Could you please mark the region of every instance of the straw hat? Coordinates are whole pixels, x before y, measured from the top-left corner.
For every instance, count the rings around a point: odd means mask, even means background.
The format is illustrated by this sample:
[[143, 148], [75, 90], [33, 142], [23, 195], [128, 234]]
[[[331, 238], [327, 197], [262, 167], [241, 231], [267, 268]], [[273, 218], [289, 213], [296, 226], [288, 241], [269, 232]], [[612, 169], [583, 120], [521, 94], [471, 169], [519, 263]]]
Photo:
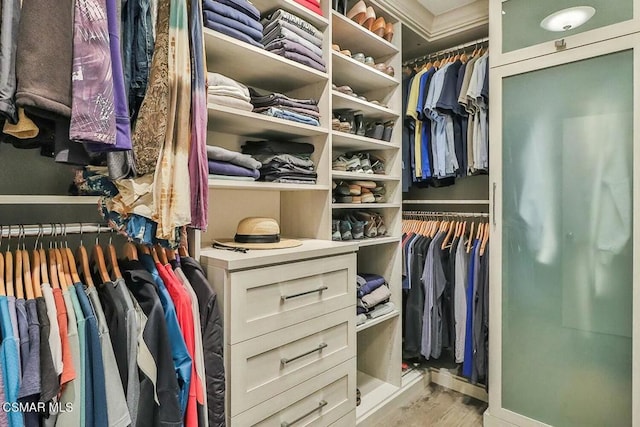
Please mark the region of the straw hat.
[[253, 217], [249, 217], [241, 220], [238, 224], [234, 240], [223, 240], [217, 242], [223, 245], [236, 248], [255, 249], [281, 249], [295, 247], [302, 245], [302, 241], [291, 239], [284, 239], [280, 237], [280, 228], [277, 221], [273, 218]]

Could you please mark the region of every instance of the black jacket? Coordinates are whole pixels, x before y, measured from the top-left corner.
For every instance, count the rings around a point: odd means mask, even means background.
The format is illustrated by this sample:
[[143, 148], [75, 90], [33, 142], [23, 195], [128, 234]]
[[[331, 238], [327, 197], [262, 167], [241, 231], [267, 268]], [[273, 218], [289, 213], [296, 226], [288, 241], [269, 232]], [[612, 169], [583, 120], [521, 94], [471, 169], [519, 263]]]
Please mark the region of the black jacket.
[[225, 417], [225, 376], [223, 354], [223, 323], [217, 301], [217, 295], [210, 285], [200, 265], [192, 257], [181, 257], [181, 266], [184, 273], [196, 293], [198, 300], [202, 333], [208, 404], [208, 418], [210, 427], [225, 427]]
[[176, 376], [168, 373], [174, 373], [175, 369], [162, 305], [156, 290], [153, 277], [142, 265], [139, 261], [120, 261], [120, 267], [127, 285], [147, 317], [147, 322], [143, 331], [143, 338], [152, 355], [157, 367], [157, 395], [160, 405], [155, 404], [154, 393], [154, 385], [151, 379], [141, 374], [140, 393], [137, 421], [138, 426], [182, 426], [183, 422], [178, 397], [179, 390]]

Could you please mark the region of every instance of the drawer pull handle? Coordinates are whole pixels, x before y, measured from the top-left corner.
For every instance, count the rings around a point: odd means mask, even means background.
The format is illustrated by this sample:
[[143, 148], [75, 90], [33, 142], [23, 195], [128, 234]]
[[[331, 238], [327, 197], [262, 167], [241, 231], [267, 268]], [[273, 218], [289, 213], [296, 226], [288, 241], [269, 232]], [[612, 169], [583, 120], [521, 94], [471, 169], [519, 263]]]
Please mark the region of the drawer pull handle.
[[284, 301], [295, 298], [307, 295], [314, 293], [320, 293], [328, 289], [328, 286], [324, 286], [317, 289], [291, 295], [282, 295], [281, 298]]
[[289, 427], [295, 424], [317, 411], [321, 409], [328, 404], [325, 400], [321, 400], [316, 408], [315, 408], [304, 414], [298, 418], [290, 422], [283, 422], [281, 423], [281, 427]]
[[284, 358], [281, 359], [281, 364], [285, 366], [289, 363], [314, 353], [318, 352], [327, 347], [329, 345], [325, 343], [321, 343], [318, 347], [312, 350], [306, 352], [290, 359]]

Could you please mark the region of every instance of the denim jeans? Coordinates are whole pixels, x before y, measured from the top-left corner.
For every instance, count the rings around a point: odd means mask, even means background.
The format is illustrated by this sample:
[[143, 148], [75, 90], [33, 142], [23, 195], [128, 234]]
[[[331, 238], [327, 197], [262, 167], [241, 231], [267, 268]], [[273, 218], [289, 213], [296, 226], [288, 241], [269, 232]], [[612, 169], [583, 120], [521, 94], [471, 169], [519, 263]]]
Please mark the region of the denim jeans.
[[274, 117], [292, 121], [304, 124], [315, 126], [319, 126], [320, 124], [318, 120], [305, 115], [292, 112], [273, 107], [271, 107], [266, 111], [263, 114]]
[[152, 57], [155, 43], [153, 33], [150, 0], [123, 0], [126, 4], [122, 8], [122, 42], [125, 89], [129, 102], [129, 107], [132, 119], [135, 119], [146, 92]]

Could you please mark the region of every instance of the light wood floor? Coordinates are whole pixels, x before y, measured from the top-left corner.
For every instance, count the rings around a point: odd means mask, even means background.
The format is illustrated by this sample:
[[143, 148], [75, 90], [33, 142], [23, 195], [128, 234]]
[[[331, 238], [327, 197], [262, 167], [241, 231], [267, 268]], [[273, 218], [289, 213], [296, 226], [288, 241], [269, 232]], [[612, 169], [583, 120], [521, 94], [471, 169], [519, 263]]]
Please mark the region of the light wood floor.
[[486, 403], [434, 384], [432, 383], [421, 398], [409, 406], [398, 408], [380, 420], [376, 427], [394, 427], [398, 426], [407, 427], [471, 427], [482, 426], [482, 415], [487, 407]]

